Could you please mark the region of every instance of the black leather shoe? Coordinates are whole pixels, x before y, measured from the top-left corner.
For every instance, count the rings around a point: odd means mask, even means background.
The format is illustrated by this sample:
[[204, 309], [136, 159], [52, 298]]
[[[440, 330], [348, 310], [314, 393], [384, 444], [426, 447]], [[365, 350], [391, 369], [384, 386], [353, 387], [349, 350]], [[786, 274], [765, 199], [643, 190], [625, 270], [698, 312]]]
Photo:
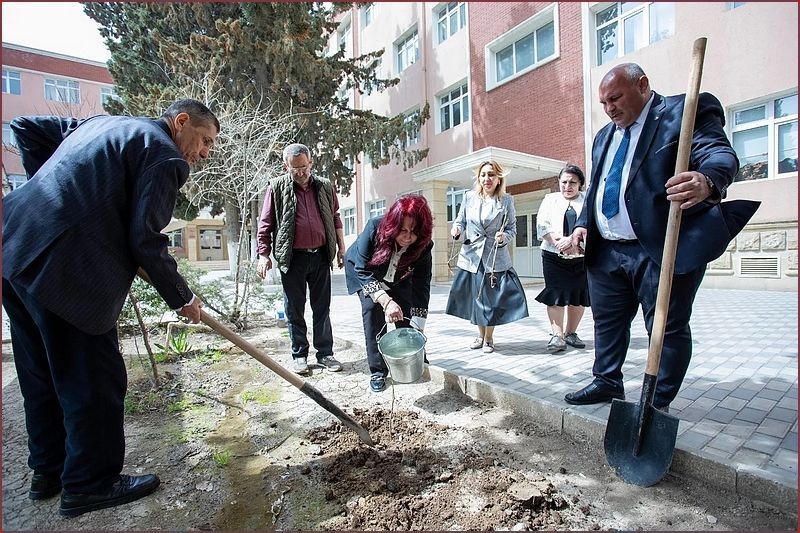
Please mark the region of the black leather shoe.
[[616, 399], [625, 400], [624, 390], [598, 384], [596, 381], [575, 392], [566, 394], [565, 401], [570, 404], [577, 405], [586, 405], [607, 402]]
[[134, 501], [151, 493], [158, 487], [160, 480], [156, 475], [149, 474], [141, 476], [120, 475], [119, 480], [112, 485], [108, 490], [99, 493], [89, 494], [71, 493], [65, 490], [62, 493], [59, 513], [63, 516], [72, 517], [88, 512], [111, 507]]
[[34, 472], [31, 482], [29, 493], [29, 498], [32, 500], [39, 500], [51, 498], [61, 492], [62, 484], [59, 476], [38, 473]]

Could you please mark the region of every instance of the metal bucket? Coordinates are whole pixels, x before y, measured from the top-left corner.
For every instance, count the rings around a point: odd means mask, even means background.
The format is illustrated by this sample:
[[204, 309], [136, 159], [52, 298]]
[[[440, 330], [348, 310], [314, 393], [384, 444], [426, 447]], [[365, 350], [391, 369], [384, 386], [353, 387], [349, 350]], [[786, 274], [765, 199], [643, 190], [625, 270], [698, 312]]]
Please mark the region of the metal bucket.
[[[411, 383], [417, 381], [422, 376], [424, 368], [424, 349], [427, 339], [421, 331], [413, 327], [401, 327], [388, 332], [382, 336], [379, 334], [376, 338], [379, 351], [382, 355], [389, 369], [393, 381], [400, 383]], [[386, 328], [385, 324], [381, 332]]]

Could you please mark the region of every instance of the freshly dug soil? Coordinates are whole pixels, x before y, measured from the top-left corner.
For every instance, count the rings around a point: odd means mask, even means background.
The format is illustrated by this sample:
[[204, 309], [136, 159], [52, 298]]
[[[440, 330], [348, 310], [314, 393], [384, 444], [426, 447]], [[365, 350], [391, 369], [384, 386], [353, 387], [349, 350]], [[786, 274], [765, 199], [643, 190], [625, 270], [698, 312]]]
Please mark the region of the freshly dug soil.
[[[66, 519], [57, 515], [58, 498], [34, 503], [26, 498], [30, 481], [22, 405], [9, 347], [3, 344], [3, 530], [223, 530], [228, 531], [319, 530], [796, 530], [796, 517], [712, 488], [693, 480], [668, 476], [654, 487], [642, 488], [621, 483], [606, 464], [602, 450], [570, 439], [519, 414], [474, 401], [425, 377], [416, 384], [389, 386], [383, 393], [370, 393], [363, 347], [337, 342], [336, 357], [344, 363], [344, 371], [335, 374], [315, 367], [309, 382], [363, 425], [377, 445], [365, 447], [354, 433], [296, 389], [213, 333], [194, 332], [189, 337], [195, 352], [158, 366], [166, 383], [153, 392], [130, 338], [123, 342], [130, 376], [126, 424], [127, 450], [125, 473], [158, 473], [163, 483], [153, 495], [127, 505]], [[267, 318], [243, 335], [279, 363], [291, 366], [286, 331]]]

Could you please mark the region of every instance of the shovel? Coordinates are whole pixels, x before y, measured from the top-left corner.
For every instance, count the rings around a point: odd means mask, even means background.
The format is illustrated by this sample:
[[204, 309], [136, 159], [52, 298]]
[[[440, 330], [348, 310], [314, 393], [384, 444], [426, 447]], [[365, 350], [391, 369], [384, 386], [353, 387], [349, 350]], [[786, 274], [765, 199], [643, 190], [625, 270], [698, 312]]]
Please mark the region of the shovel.
[[[638, 404], [614, 399], [611, 408], [604, 438], [604, 447], [608, 464], [613, 467], [618, 477], [628, 483], [641, 486], [650, 486], [662, 479], [671, 464], [678, 428], [678, 419], [653, 407], [652, 403], [655, 393], [662, 349], [682, 212], [678, 202], [673, 201], [670, 206], [661, 266], [654, 319], [640, 401]], [[694, 42], [689, 87], [685, 100], [678, 147], [675, 174], [687, 171], [692, 141], [700, 83], [707, 38], [699, 38]]]
[[[240, 348], [249, 355], [261, 363], [297, 388], [326, 410], [335, 416], [346, 426], [353, 430], [364, 444], [374, 447], [374, 443], [367, 430], [337, 406], [331, 402], [317, 389], [280, 365], [256, 347], [201, 309], [201, 321]], [[150, 278], [144, 270], [139, 268], [136, 275], [152, 285]]]
[[346, 426], [355, 431], [361, 441], [368, 446], [375, 446], [367, 430], [337, 406], [330, 401], [317, 389], [280, 365], [269, 357], [262, 351], [217, 320], [201, 310], [201, 321], [240, 348], [248, 354], [297, 388], [326, 410], [335, 416]]

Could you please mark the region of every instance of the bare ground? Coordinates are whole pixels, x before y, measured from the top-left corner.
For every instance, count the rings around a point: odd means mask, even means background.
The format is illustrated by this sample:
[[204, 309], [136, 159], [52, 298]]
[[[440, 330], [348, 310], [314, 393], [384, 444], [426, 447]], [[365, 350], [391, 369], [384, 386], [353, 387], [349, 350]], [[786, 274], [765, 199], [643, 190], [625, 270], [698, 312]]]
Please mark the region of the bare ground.
[[[797, 517], [710, 487], [693, 479], [668, 476], [654, 487], [640, 488], [619, 481], [605, 462], [602, 451], [535, 424], [530, 418], [464, 397], [425, 376], [418, 384], [396, 385], [377, 395], [368, 390], [368, 372], [362, 348], [338, 343], [335, 351], [346, 367], [340, 374], [315, 369], [310, 382], [368, 429], [376, 445], [373, 449], [360, 444], [355, 434], [289, 384], [212, 333], [193, 333], [190, 339], [196, 353], [159, 366], [167, 381], [158, 392], [152, 392], [130, 339], [124, 343], [130, 373], [126, 473], [158, 473], [163, 483], [153, 495], [130, 504], [65, 520], [57, 515], [58, 498], [38, 503], [26, 499], [31, 474], [26, 465], [26, 439], [18, 384], [8, 378], [12, 356], [4, 352], [3, 425], [3, 530], [660, 530], [797, 530]], [[267, 319], [245, 336], [282, 364], [290, 365], [286, 333]]]

